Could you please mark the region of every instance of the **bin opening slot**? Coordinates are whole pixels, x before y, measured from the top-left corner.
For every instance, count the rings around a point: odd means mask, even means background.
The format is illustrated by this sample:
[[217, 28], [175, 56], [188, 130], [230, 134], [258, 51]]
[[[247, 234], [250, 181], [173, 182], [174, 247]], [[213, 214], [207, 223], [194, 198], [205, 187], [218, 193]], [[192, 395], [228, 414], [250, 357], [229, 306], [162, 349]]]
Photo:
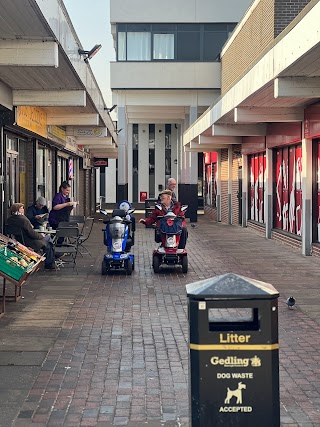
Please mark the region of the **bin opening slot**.
[[258, 308], [244, 308], [212, 308], [208, 309], [209, 331], [226, 331], [249, 330], [260, 330], [259, 312]]

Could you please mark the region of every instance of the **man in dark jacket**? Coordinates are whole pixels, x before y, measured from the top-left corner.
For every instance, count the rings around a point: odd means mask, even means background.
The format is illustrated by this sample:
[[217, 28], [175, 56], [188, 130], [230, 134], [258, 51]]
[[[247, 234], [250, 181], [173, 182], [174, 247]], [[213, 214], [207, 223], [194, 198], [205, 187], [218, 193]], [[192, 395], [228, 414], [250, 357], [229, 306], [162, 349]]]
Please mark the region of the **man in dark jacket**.
[[[34, 228], [39, 228], [43, 223], [44, 219], [47, 219], [49, 213], [48, 209], [46, 205], [46, 199], [43, 197], [38, 197], [35, 203], [27, 208], [27, 212], [26, 216], [30, 221]], [[45, 217], [42, 215], [47, 214]]]

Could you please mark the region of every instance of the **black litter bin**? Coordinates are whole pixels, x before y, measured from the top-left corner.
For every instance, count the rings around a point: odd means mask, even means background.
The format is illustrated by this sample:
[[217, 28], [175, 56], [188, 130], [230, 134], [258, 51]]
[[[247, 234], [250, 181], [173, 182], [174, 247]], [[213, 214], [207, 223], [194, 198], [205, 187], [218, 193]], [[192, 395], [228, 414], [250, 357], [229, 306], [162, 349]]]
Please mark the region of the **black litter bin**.
[[217, 426], [230, 427], [234, 426], [253, 427], [280, 427], [279, 376], [278, 313], [278, 292], [271, 284], [229, 273], [223, 275], [186, 285], [188, 295], [190, 338], [190, 400], [192, 427], [206, 427]]

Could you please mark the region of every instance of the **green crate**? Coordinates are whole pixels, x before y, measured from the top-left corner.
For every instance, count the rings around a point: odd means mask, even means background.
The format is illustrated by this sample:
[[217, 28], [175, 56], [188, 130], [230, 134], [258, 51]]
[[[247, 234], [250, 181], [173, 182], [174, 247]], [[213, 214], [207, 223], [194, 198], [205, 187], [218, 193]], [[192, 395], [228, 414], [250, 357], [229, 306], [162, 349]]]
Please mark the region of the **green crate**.
[[19, 265], [14, 261], [12, 261], [13, 264], [7, 262], [7, 260], [13, 257], [17, 257], [18, 259], [22, 259], [21, 258], [18, 254], [7, 249], [5, 255], [5, 248], [1, 248], [0, 251], [0, 271], [4, 273], [8, 276], [18, 281], [23, 275], [24, 273], [28, 271], [28, 267], [24, 268], [20, 265]]

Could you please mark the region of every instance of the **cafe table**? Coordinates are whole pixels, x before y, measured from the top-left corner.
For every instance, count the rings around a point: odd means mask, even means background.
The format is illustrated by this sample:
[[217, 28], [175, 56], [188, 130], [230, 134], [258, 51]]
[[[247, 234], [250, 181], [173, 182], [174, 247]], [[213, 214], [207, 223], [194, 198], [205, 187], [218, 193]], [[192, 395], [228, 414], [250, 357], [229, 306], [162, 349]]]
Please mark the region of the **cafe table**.
[[48, 230], [46, 229], [42, 230], [38, 229], [34, 229], [35, 232], [36, 230], [36, 232], [45, 234], [50, 235], [54, 235], [56, 234], [56, 230]]

